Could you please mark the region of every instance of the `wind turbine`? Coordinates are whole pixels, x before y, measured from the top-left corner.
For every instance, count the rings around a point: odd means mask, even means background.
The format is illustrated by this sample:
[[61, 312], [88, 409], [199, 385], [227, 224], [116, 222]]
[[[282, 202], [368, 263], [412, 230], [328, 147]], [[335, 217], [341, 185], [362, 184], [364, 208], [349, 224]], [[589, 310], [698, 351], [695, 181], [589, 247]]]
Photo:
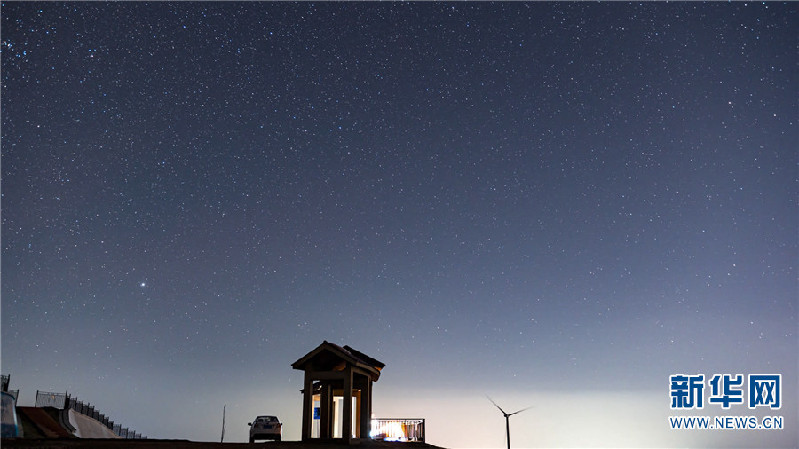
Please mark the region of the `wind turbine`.
[[518, 414], [531, 408], [532, 406], [517, 411], [512, 413], [507, 413], [489, 397], [487, 397], [492, 403], [494, 405], [498, 408], [505, 418], [506, 420], [507, 445], [507, 449], [511, 449], [510, 442], [510, 434], [509, 421], [509, 417], [513, 415]]

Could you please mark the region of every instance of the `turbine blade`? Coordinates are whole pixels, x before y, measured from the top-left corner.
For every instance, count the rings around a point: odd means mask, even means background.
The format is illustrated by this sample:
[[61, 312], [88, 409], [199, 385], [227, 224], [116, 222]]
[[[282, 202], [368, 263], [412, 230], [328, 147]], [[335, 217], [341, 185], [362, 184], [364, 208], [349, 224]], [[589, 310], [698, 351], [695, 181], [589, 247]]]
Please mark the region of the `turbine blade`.
[[492, 404], [496, 406], [503, 414], [503, 415], [507, 415], [502, 408], [498, 405], [487, 395], [486, 396]]
[[524, 411], [531, 409], [534, 406], [530, 406], [512, 413], [509, 414], [512, 415], [518, 414]]

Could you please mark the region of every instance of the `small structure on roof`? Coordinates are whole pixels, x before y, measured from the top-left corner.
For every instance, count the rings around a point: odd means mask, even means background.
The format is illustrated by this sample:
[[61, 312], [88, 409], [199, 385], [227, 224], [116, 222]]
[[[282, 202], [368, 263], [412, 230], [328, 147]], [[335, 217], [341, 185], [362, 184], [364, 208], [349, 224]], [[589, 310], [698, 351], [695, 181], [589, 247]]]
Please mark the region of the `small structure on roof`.
[[370, 434], [372, 407], [372, 383], [378, 380], [382, 369], [385, 365], [381, 362], [348, 346], [344, 347], [325, 341], [316, 348], [292, 364], [292, 368], [305, 371], [303, 394], [302, 440], [320, 439], [324, 440], [343, 439], [347, 444], [362, 438], [369, 438]]

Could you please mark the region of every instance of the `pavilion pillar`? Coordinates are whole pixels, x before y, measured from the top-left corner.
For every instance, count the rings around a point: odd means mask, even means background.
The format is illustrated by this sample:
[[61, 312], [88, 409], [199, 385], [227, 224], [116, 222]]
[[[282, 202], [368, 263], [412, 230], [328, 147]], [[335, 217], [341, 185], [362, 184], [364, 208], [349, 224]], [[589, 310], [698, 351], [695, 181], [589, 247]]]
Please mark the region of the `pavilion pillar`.
[[320, 396], [320, 438], [324, 439], [328, 439], [332, 438], [331, 427], [332, 429], [332, 403], [333, 397], [331, 383], [327, 380], [326, 382], [322, 382]]
[[346, 442], [351, 442], [353, 425], [352, 418], [353, 377], [352, 367], [348, 366], [345, 371], [344, 376], [344, 385], [343, 398], [344, 402], [343, 413], [343, 435], [342, 435]]
[[303, 441], [311, 439], [312, 435], [313, 411], [313, 379], [309, 371], [305, 371], [304, 381], [303, 400], [302, 436]]
[[360, 431], [359, 438], [367, 438], [367, 439], [371, 437], [371, 425], [372, 403], [372, 383], [370, 378], [366, 375], [361, 389], [360, 398]]
[[362, 399], [362, 395], [359, 384], [356, 377], [354, 380], [354, 390], [353, 394], [355, 398], [355, 411], [354, 434], [356, 438], [361, 438], [361, 425]]

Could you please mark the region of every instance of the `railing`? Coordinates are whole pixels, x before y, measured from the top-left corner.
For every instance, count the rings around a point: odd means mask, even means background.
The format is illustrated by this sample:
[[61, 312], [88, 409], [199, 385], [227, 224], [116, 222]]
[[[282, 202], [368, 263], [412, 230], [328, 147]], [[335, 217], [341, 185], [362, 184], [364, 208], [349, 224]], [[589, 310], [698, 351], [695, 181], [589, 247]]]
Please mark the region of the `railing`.
[[36, 400], [35, 407], [53, 407], [63, 411], [66, 407], [68, 396], [66, 393], [61, 393], [41, 391], [37, 390], [36, 395]]
[[10, 379], [10, 375], [5, 375], [5, 374], [0, 376], [0, 391], [6, 392], [10, 394], [14, 399], [15, 405], [19, 395], [19, 390], [9, 390]]
[[381, 419], [372, 419], [370, 437], [374, 439], [389, 441], [416, 442], [425, 442], [425, 419], [389, 419], [383, 418]]
[[70, 398], [69, 401], [69, 407], [76, 412], [94, 419], [104, 425], [119, 437], [127, 439], [147, 439], [142, 434], [134, 431], [127, 428], [123, 428], [120, 424], [116, 424], [106, 416], [98, 411], [95, 407], [89, 403], [85, 403], [76, 399]]
[[5, 392], [9, 393], [14, 399], [15, 403], [15, 405], [19, 395], [19, 391], [18, 389], [16, 390], [8, 390]]
[[46, 392], [37, 390], [36, 395], [36, 407], [54, 407], [60, 410], [64, 410], [71, 409], [78, 413], [82, 414], [99, 422], [114, 432], [114, 434], [122, 438], [131, 439], [143, 439], [147, 438], [140, 433], [121, 427], [121, 425], [115, 423], [89, 403], [85, 403], [76, 399], [65, 393]]
[[126, 428], [122, 428], [121, 425], [116, 424], [112, 429], [116, 435], [122, 438], [129, 439], [147, 439], [144, 437], [139, 433], [130, 430]]

